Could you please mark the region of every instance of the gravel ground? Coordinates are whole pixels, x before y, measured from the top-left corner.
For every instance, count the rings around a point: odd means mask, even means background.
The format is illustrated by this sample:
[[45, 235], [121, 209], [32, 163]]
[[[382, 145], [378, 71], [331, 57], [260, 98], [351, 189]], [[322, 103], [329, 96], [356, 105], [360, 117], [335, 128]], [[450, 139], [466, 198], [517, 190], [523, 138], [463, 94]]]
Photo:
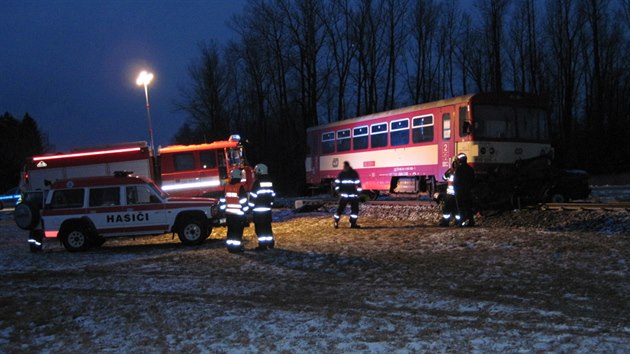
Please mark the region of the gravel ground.
[[185, 247], [170, 235], [143, 238], [110, 240], [100, 248], [81, 253], [69, 253], [55, 242], [47, 241], [45, 251], [35, 255], [27, 251], [26, 234], [7, 219], [0, 221], [0, 352], [114, 352], [291, 353], [352, 352], [375, 353], [456, 352], [535, 352], [624, 353], [630, 345], [630, 212], [511, 211], [477, 218], [476, 228], [436, 228], [438, 213], [436, 206], [361, 206], [360, 230], [349, 229], [345, 217], [339, 230], [332, 228], [331, 205], [322, 210], [296, 214], [287, 209], [273, 211], [277, 248], [266, 252], [254, 252], [253, 227], [246, 229], [247, 251], [241, 255], [229, 254], [223, 247], [224, 228], [215, 229], [209, 240], [199, 247]]

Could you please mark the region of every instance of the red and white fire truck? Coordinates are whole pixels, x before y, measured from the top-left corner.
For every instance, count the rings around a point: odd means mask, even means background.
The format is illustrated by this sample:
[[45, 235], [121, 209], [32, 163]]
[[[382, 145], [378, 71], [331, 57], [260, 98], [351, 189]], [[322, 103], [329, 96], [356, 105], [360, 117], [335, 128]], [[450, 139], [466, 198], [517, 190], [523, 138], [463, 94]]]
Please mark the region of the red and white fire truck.
[[248, 164], [238, 135], [232, 135], [228, 140], [196, 145], [179, 145], [160, 147], [156, 157], [145, 141], [74, 150], [67, 153], [50, 154], [29, 158], [25, 165], [20, 186], [22, 193], [43, 191], [56, 180], [82, 177], [111, 176], [118, 171], [131, 172], [135, 175], [147, 177], [153, 180], [172, 196], [193, 197], [217, 197], [223, 193], [224, 186], [228, 181], [229, 171], [236, 168], [241, 169], [246, 179], [242, 182], [248, 191], [253, 182], [253, 170]]

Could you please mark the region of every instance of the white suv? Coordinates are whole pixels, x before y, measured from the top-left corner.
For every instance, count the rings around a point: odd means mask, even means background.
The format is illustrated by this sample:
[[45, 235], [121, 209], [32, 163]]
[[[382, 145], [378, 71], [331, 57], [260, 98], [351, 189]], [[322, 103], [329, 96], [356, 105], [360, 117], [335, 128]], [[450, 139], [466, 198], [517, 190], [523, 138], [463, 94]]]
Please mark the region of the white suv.
[[68, 251], [81, 251], [102, 245], [107, 238], [121, 236], [131, 236], [156, 235], [172, 232], [177, 234], [183, 244], [201, 244], [212, 232], [212, 225], [217, 223], [218, 213], [217, 200], [209, 198], [182, 198], [170, 197], [150, 180], [142, 177], [124, 175], [111, 177], [93, 177], [79, 178], [56, 181], [47, 194], [41, 216], [45, 238], [58, 238]]

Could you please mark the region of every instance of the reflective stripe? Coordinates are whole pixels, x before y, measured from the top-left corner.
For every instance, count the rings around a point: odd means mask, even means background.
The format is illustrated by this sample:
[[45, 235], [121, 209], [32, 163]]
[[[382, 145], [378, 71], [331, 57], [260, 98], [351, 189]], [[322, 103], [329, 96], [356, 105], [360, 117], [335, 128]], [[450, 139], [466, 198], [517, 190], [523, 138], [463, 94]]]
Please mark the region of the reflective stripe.
[[220, 186], [220, 181], [216, 180], [185, 183], [166, 184], [171, 182], [166, 180], [161, 188], [165, 191], [170, 191], [187, 189], [191, 189], [209, 187], [216, 187]]
[[225, 213], [236, 215], [244, 215], [244, 211], [243, 211], [239, 208], [240, 209], [235, 209], [231, 208], [233, 209], [227, 209], [226, 208]]
[[451, 218], [451, 214], [443, 214], [443, 218], [445, 219], [449, 219]]
[[268, 207], [257, 207], [252, 210], [255, 212], [262, 212], [269, 211], [272, 209]]
[[43, 244], [33, 239], [29, 239], [28, 242], [30, 244], [32, 244], [36, 246], [40, 246]]
[[359, 216], [355, 214], [351, 214], [350, 217], [352, 219], [357, 219], [358, 217]]
[[259, 242], [269, 242], [273, 241], [273, 236], [259, 236], [258, 239]]
[[339, 220], [340, 218], [340, 216], [336, 214], [334, 215], [334, 219]]
[[271, 182], [261, 182], [260, 185], [262, 187], [272, 187], [273, 185], [273, 183]]
[[239, 246], [241, 245], [241, 241], [237, 240], [233, 240], [229, 239], [225, 241], [228, 246]]
[[238, 193], [234, 192], [226, 192], [226, 197], [234, 197], [238, 198], [238, 196], [239, 198]]

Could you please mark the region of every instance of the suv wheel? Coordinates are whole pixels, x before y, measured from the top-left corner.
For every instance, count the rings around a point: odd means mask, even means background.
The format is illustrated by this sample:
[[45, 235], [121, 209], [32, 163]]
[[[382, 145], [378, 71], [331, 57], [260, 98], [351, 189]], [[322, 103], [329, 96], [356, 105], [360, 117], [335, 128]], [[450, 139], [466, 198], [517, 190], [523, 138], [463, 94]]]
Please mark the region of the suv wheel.
[[69, 251], [74, 252], [79, 251], [83, 251], [89, 248], [90, 244], [90, 240], [86, 229], [83, 225], [75, 224], [68, 227], [60, 236], [63, 244], [65, 248]]
[[204, 218], [198, 217], [189, 216], [182, 219], [177, 230], [178, 235], [182, 243], [188, 245], [200, 244], [209, 236], [208, 231], [209, 226], [207, 221]]

